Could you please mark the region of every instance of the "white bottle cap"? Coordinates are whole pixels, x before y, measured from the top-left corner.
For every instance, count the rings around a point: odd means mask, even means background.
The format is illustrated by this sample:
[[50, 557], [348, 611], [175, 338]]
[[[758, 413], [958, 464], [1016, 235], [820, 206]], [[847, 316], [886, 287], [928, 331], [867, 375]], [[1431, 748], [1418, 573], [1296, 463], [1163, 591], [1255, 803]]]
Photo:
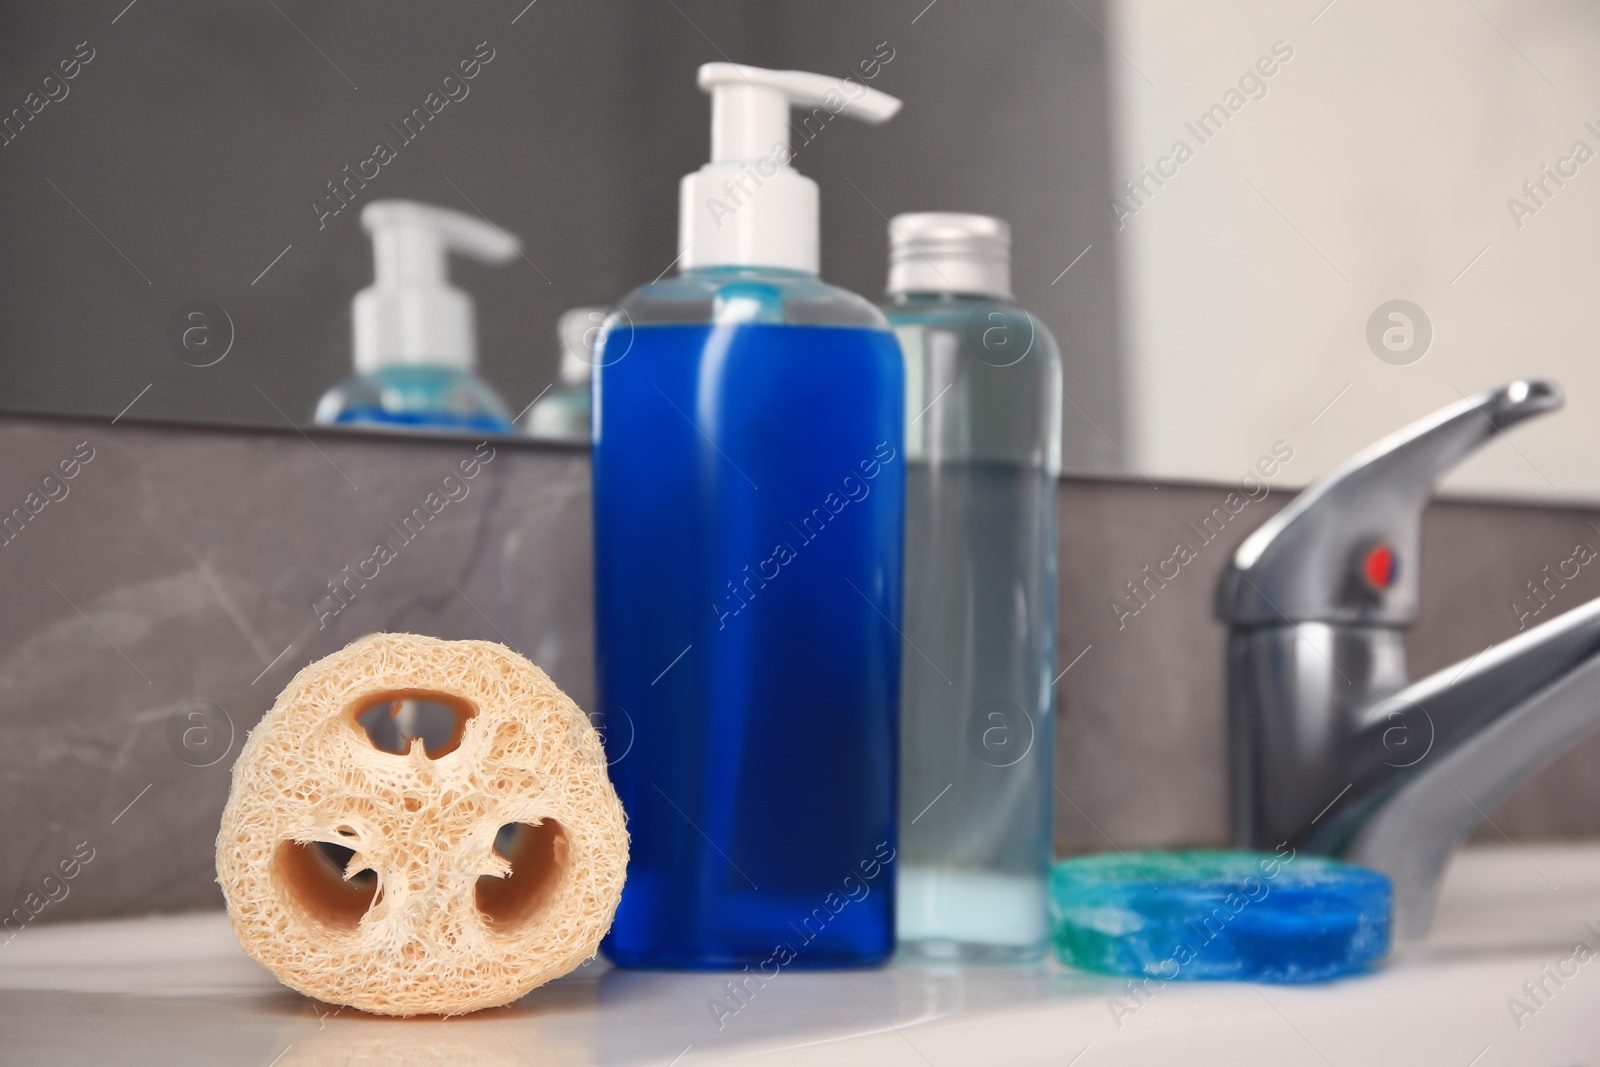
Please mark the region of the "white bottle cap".
[[585, 306], [570, 309], [563, 313], [558, 322], [557, 330], [562, 350], [558, 378], [563, 385], [571, 386], [588, 385], [590, 373], [595, 364], [594, 349], [607, 315], [607, 309], [601, 307]]
[[792, 105], [813, 108], [801, 126], [819, 130], [841, 114], [874, 124], [889, 120], [900, 108], [900, 100], [856, 82], [796, 71], [777, 71], [729, 63], [709, 63], [699, 67], [698, 84], [712, 96], [711, 162], [680, 182], [680, 240], [683, 268], [714, 266], [756, 266], [818, 272], [818, 193], [816, 183], [790, 168], [789, 111]]
[[453, 251], [496, 265], [511, 261], [521, 249], [518, 240], [492, 224], [462, 213], [407, 200], [376, 200], [364, 207], [360, 220], [374, 242], [375, 282], [355, 296], [352, 307], [355, 369], [361, 374], [396, 364], [434, 364], [470, 370], [477, 362], [473, 304], [468, 296], [448, 283], [446, 254]]
[[889, 293], [949, 292], [1011, 299], [1010, 259], [1011, 227], [1002, 219], [975, 214], [928, 212], [896, 215], [889, 223], [890, 246]]

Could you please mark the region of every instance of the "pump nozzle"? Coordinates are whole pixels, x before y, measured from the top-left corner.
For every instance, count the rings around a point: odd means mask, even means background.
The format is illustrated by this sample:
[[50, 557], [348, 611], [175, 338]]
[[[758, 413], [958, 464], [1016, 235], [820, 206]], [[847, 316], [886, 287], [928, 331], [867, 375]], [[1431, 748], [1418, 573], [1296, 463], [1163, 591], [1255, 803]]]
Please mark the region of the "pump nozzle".
[[818, 197], [816, 184], [790, 168], [790, 107], [810, 107], [799, 128], [809, 142], [841, 114], [876, 125], [894, 116], [902, 105], [898, 99], [857, 82], [797, 71], [777, 71], [729, 63], [708, 63], [699, 68], [698, 85], [712, 96], [711, 161], [695, 173], [685, 176], [680, 186], [680, 230], [684, 268], [723, 265], [761, 266], [816, 272], [818, 267]]
[[394, 364], [437, 364], [469, 370], [477, 362], [473, 306], [468, 295], [448, 284], [446, 256], [453, 251], [494, 265], [509, 262], [521, 250], [517, 238], [484, 221], [463, 213], [406, 200], [380, 200], [369, 203], [362, 211], [362, 223], [374, 242], [375, 283], [357, 294], [352, 305], [355, 369], [362, 374]]
[[789, 109], [794, 106], [826, 109], [830, 118], [841, 113], [876, 126], [893, 117], [901, 107], [899, 99], [857, 83], [801, 71], [776, 71], [724, 62], [701, 65], [697, 84], [713, 98], [711, 162], [750, 161], [775, 152], [786, 154], [789, 146]]

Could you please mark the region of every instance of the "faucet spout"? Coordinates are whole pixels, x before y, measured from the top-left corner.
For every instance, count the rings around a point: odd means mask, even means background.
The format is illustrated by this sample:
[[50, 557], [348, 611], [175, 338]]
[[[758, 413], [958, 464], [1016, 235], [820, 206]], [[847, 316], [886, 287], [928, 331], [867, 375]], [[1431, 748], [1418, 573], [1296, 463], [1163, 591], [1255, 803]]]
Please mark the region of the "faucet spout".
[[1455, 848], [1516, 788], [1600, 726], [1600, 599], [1596, 599], [1414, 684], [1364, 710], [1349, 792], [1305, 842], [1309, 850], [1338, 854], [1352, 862], [1384, 871], [1394, 883], [1396, 937], [1401, 940], [1420, 938], [1429, 929], [1444, 868]]

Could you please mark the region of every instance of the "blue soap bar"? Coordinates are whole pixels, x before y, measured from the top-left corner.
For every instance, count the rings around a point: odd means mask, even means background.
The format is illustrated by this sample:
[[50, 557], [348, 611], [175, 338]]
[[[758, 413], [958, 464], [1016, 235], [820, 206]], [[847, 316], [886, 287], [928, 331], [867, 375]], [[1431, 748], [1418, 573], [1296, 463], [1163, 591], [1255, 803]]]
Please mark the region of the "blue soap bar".
[[1389, 952], [1393, 892], [1388, 878], [1380, 872], [1294, 852], [1284, 845], [1278, 853], [1215, 851], [1112, 853], [1077, 857], [1057, 863], [1052, 871], [1050, 893], [1052, 940], [1059, 959], [1067, 965], [1094, 972], [1175, 980], [1226, 980], [1289, 983], [1320, 982], [1368, 970]]

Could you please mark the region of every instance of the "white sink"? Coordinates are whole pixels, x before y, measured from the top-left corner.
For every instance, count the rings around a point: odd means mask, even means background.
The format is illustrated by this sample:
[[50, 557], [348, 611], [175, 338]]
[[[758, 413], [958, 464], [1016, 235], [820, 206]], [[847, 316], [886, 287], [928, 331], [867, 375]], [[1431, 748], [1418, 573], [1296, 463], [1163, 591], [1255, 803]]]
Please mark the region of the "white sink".
[[[329, 1064], [545, 1065], [568, 1063], [690, 1065], [750, 1059], [766, 1064], [894, 1065], [1047, 1064], [1056, 1067], [1169, 1064], [1496, 1067], [1600, 1067], [1600, 845], [1472, 848], [1459, 856], [1448, 874], [1434, 935], [1370, 976], [1317, 987], [1169, 983], [1136, 1002], [1119, 981], [1054, 966], [971, 968], [892, 967], [879, 971], [782, 974], [738, 1003], [724, 989], [728, 976], [622, 972], [596, 962], [508, 1007], [450, 1020], [385, 1020], [325, 1006], [288, 991], [240, 952], [221, 914], [27, 928], [0, 949], [0, 1062], [35, 1066], [107, 1063], [154, 1067]], [[1597, 954], [1579, 964], [1572, 952], [1581, 941]], [[1523, 984], [1542, 981], [1547, 991], [1531, 998]], [[738, 1011], [715, 1021], [713, 1001]], [[1528, 1009], [1513, 1014], [1512, 997]]]

